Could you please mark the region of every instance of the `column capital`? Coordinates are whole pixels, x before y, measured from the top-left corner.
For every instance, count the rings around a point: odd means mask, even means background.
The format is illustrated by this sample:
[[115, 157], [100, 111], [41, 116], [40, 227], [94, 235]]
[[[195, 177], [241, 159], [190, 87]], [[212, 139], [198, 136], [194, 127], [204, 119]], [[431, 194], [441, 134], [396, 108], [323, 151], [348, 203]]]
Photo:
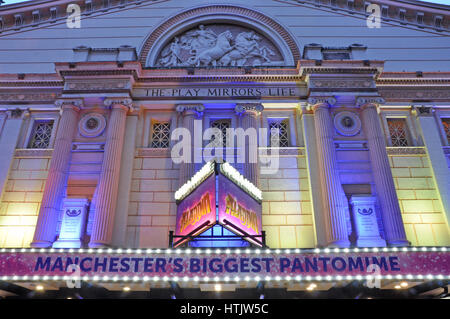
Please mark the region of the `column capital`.
[[435, 111], [435, 109], [430, 105], [413, 105], [412, 107], [412, 111], [416, 113], [415, 114], [417, 117], [432, 116]]
[[205, 109], [204, 105], [199, 103], [200, 104], [180, 104], [176, 106], [176, 111], [184, 115], [190, 115], [188, 114], [194, 115], [198, 115], [196, 116], [200, 117], [202, 116]]
[[17, 108], [15, 109], [11, 109], [6, 111], [7, 117], [7, 119], [23, 119], [29, 116], [30, 114], [29, 110], [27, 109], [23, 109]]
[[78, 108], [78, 110], [83, 107], [83, 100], [81, 99], [58, 99], [55, 101], [55, 105], [58, 107], [63, 108], [68, 106], [72, 108]]
[[313, 110], [314, 110], [319, 107], [325, 107], [327, 108], [336, 104], [337, 100], [332, 96], [315, 96], [313, 97], [309, 97], [308, 100], [308, 104], [311, 105]]
[[260, 103], [240, 103], [235, 106], [235, 112], [239, 115], [247, 114], [249, 115], [258, 116], [264, 109], [263, 105]]
[[363, 108], [371, 106], [375, 106], [375, 107], [380, 104], [384, 104], [385, 102], [385, 100], [381, 97], [371, 96], [367, 97], [361, 96], [359, 97], [357, 97], [356, 102], [357, 106]]
[[107, 98], [104, 100], [104, 104], [105, 106], [113, 109], [114, 108], [121, 108], [127, 111], [130, 110], [132, 110], [132, 99], [128, 97], [114, 97], [112, 98]]

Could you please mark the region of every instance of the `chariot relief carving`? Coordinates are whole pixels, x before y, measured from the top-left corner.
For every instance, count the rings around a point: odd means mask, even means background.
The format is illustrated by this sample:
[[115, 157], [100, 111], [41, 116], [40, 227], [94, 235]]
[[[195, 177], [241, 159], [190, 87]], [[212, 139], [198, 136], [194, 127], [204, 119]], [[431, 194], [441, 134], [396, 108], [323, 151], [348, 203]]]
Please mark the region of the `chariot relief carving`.
[[157, 58], [157, 66], [168, 67], [180, 67], [221, 66], [225, 67], [232, 66], [278, 66], [285, 65], [282, 55], [275, 45], [268, 39], [254, 31], [241, 26], [226, 24], [216, 24], [212, 25], [200, 25], [174, 37], [169, 44], [164, 47]]

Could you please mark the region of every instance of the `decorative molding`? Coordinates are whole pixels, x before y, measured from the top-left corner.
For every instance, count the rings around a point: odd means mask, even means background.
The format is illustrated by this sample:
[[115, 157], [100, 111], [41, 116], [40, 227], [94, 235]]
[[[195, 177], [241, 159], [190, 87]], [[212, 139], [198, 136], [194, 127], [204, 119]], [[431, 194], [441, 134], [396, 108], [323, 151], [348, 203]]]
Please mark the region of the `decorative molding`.
[[361, 107], [367, 104], [376, 104], [376, 105], [385, 103], [385, 100], [381, 97], [377, 97], [370, 96], [366, 97], [357, 97], [356, 102], [357, 105]]
[[130, 81], [104, 81], [97, 79], [96, 80], [75, 82], [71, 81], [70, 82], [66, 82], [64, 86], [64, 90], [71, 91], [94, 91], [115, 90], [122, 90], [127, 89], [128, 91], [131, 87]]
[[95, 142], [91, 143], [77, 142], [73, 142], [72, 145], [72, 152], [104, 152], [105, 142]]
[[173, 36], [170, 41], [159, 53], [155, 62], [157, 67], [181, 67], [220, 66], [225, 67], [230, 66], [235, 67], [250, 66], [284, 66], [286, 63], [282, 54], [277, 47], [273, 44], [272, 40], [248, 27], [243, 26], [231, 23], [224, 23], [218, 22], [205, 26], [201, 23], [196, 27]]
[[413, 107], [416, 112], [416, 115], [419, 116], [431, 116], [435, 111], [433, 107], [432, 106], [428, 106], [422, 105], [420, 106], [417, 105], [413, 106]]
[[138, 157], [159, 157], [170, 158], [170, 149], [168, 148], [137, 148], [136, 151], [135, 156]]
[[50, 158], [52, 157], [53, 149], [16, 149], [15, 152], [15, 157], [18, 158]]
[[104, 105], [108, 107], [111, 107], [116, 104], [124, 106], [130, 108], [132, 107], [132, 99], [127, 97], [119, 98], [121, 97], [117, 97], [112, 98], [106, 98], [104, 101]]
[[280, 35], [291, 51], [294, 63], [301, 58], [300, 50], [298, 48], [295, 40], [282, 26], [272, 19], [256, 11], [241, 7], [230, 5], [210, 5], [188, 10], [177, 15], [169, 19], [156, 28], [147, 38], [140, 51], [139, 61], [141, 62], [142, 66], [145, 66], [151, 49], [153, 49], [158, 40], [170, 29], [175, 25], [194, 18], [198, 18], [204, 16], [210, 16], [219, 14], [224, 15], [244, 17], [250, 21], [255, 20], [266, 26]]
[[313, 97], [309, 97], [308, 99], [308, 103], [313, 106], [319, 104], [326, 104], [330, 106], [332, 106], [336, 104], [337, 102], [336, 98], [328, 96], [321, 97], [319, 96], [315, 96]]
[[180, 104], [176, 106], [176, 111], [180, 113], [191, 111], [195, 112], [197, 115], [198, 116], [202, 116], [205, 109], [205, 106], [202, 104]]
[[379, 88], [379, 93], [384, 99], [389, 100], [405, 100], [410, 101], [425, 100], [430, 101], [443, 100], [450, 101], [450, 92], [449, 88], [435, 89], [427, 87], [416, 87], [414, 88], [406, 88], [408, 89], [400, 88]]
[[29, 110], [27, 108], [26, 110], [24, 109], [17, 108], [15, 109], [7, 110], [6, 112], [8, 120], [9, 119], [23, 119], [29, 116], [30, 114]]
[[425, 147], [386, 147], [387, 154], [390, 155], [426, 155], [426, 151]]
[[357, 113], [347, 111], [343, 111], [336, 114], [334, 118], [334, 124], [335, 128], [340, 135], [347, 136], [354, 136], [358, 134], [361, 130], [361, 121]]
[[102, 134], [106, 127], [106, 121], [105, 117], [101, 114], [97, 113], [88, 113], [83, 116], [80, 120], [78, 124], [78, 129], [80, 134], [84, 137], [91, 138], [96, 137]]
[[75, 106], [79, 108], [81, 108], [83, 105], [83, 100], [81, 99], [59, 99], [55, 101], [55, 105], [58, 107], [62, 108], [64, 105]]
[[305, 148], [303, 147], [282, 147], [278, 148], [272, 147], [258, 147], [258, 152], [259, 156], [277, 156], [275, 155], [284, 156], [290, 156], [288, 157], [295, 156], [304, 156], [306, 155]]
[[264, 109], [263, 105], [260, 103], [238, 103], [235, 107], [235, 111], [237, 114], [242, 115], [247, 112], [253, 112], [257, 115], [259, 115]]
[[12, 101], [19, 102], [41, 101], [54, 101], [58, 94], [54, 93], [0, 93], [0, 100], [8, 102]]
[[352, 79], [341, 79], [343, 78], [335, 79], [313, 79], [311, 78], [309, 82], [309, 87], [316, 89], [323, 89], [332, 90], [336, 88], [338, 89], [357, 88], [366, 89], [370, 89], [377, 88], [373, 79], [366, 79], [362, 80]]

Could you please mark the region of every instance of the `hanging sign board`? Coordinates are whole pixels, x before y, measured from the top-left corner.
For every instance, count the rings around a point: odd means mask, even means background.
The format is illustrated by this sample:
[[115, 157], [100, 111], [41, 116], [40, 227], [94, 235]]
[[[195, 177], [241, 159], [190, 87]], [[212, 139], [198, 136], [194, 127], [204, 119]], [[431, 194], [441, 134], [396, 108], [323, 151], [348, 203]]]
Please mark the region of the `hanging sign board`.
[[219, 224], [256, 245], [263, 246], [261, 238], [262, 230], [261, 217], [262, 213], [261, 202], [261, 192], [228, 163], [221, 164], [210, 161], [174, 194], [177, 201], [177, 216], [175, 238], [183, 238], [175, 241], [174, 246], [179, 246], [216, 224]]

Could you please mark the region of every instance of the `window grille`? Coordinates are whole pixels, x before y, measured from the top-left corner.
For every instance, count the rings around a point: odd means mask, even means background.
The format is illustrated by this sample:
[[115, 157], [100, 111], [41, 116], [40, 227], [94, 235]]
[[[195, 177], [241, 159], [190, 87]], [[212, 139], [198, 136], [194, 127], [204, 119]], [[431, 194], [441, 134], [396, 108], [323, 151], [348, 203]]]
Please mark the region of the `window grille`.
[[280, 148], [281, 147], [288, 147], [289, 145], [288, 128], [288, 120], [281, 120], [279, 121], [273, 121], [269, 122], [270, 140], [270, 145], [273, 146], [278, 144]]
[[151, 147], [154, 148], [168, 148], [170, 143], [170, 123], [168, 122], [155, 122], [152, 126], [152, 138]]
[[387, 121], [391, 142], [393, 147], [400, 147], [407, 146], [409, 145], [408, 140], [407, 133], [407, 129], [405, 119], [387, 119]]
[[224, 147], [228, 146], [227, 140], [227, 133], [228, 135], [227, 129], [231, 127], [231, 121], [229, 120], [216, 120], [212, 122], [211, 123], [211, 128], [215, 128], [219, 129], [222, 133], [222, 145], [220, 145], [219, 141], [216, 141], [216, 137], [213, 135], [211, 139], [211, 144], [215, 147]]
[[35, 122], [32, 133], [29, 145], [29, 148], [45, 149], [49, 147], [50, 142], [53, 128], [53, 121], [38, 121], [40, 122]]

